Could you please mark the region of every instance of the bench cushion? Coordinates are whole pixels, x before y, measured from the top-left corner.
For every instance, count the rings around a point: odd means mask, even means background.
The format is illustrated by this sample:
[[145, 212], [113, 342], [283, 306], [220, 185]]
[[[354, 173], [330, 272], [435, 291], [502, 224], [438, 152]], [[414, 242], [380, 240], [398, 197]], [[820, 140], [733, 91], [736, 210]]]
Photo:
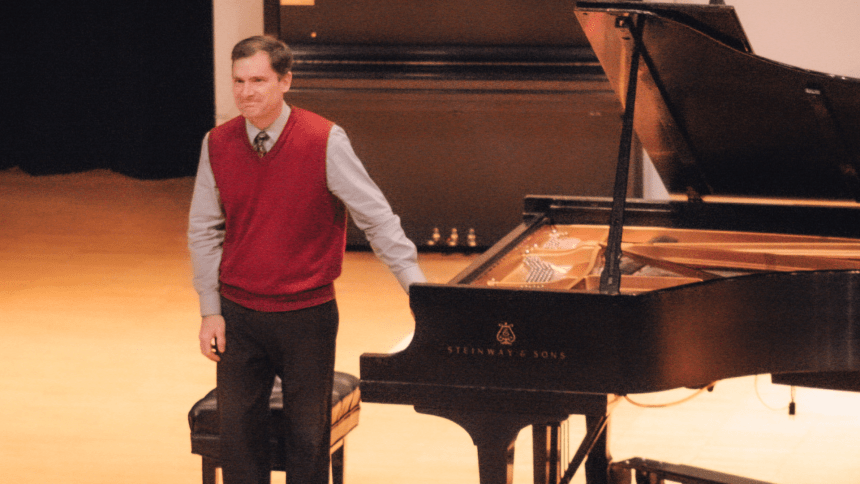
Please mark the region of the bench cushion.
[[[214, 458], [218, 457], [217, 445], [220, 429], [217, 412], [217, 393], [214, 389], [192, 406], [188, 416], [192, 441], [192, 452]], [[335, 372], [332, 397], [332, 446], [357, 424], [357, 418], [360, 402], [359, 379], [347, 373]], [[280, 379], [276, 378], [270, 400], [271, 440], [278, 441], [277, 436], [284, 435], [283, 400], [281, 390]]]

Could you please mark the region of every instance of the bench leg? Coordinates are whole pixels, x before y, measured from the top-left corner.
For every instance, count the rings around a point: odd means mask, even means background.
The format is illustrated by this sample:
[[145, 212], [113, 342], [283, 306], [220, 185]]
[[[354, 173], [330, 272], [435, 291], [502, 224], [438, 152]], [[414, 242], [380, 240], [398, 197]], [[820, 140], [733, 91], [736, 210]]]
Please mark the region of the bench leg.
[[217, 469], [218, 467], [217, 462], [212, 459], [206, 457], [202, 457], [202, 484], [216, 484]]
[[[339, 443], [336, 449], [331, 452], [331, 456], [332, 478], [333, 484], [344, 484], [345, 452], [345, 439]], [[218, 464], [216, 460], [202, 456], [202, 484], [217, 484], [217, 474]]]
[[333, 484], [344, 484], [345, 452], [345, 441], [343, 441], [336, 450], [331, 453], [332, 478]]

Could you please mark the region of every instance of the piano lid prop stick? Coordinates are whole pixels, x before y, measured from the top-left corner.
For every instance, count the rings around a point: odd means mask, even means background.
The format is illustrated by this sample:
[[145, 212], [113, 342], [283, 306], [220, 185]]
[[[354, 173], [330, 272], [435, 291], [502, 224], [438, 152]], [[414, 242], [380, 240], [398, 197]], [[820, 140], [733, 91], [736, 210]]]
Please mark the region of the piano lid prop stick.
[[632, 146], [634, 112], [638, 77], [638, 69], [640, 57], [640, 40], [641, 30], [631, 17], [624, 16], [616, 18], [616, 28], [628, 30], [632, 39], [632, 47], [624, 113], [614, 188], [613, 198], [604, 268], [601, 274], [599, 290], [601, 294], [620, 294], [620, 263], [622, 254], [621, 249], [629, 170]]

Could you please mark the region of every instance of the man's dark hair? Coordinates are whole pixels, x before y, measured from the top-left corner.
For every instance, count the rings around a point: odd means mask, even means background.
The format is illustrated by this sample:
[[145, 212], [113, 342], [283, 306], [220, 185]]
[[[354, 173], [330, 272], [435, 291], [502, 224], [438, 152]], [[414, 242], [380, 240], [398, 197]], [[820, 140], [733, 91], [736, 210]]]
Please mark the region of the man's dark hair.
[[267, 53], [270, 59], [272, 69], [277, 73], [279, 77], [282, 77], [290, 71], [293, 60], [293, 55], [291, 49], [283, 42], [275, 38], [268, 36], [253, 36], [241, 41], [234, 46], [231, 57], [234, 63], [236, 60], [250, 57], [261, 51]]

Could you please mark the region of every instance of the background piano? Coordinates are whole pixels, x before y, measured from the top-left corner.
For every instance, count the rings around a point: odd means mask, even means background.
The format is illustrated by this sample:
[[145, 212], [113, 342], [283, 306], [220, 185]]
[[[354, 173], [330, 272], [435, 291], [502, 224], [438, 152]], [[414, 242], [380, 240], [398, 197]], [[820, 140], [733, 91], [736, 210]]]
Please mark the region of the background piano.
[[[620, 126], [620, 107], [566, 0], [501, 2], [494, 0], [436, 0], [429, 2], [390, 0], [315, 0], [313, 7], [267, 3], [266, 31], [285, 40], [296, 52], [293, 86], [286, 101], [327, 116], [345, 128], [357, 152], [398, 215], [409, 238], [423, 246], [437, 227], [443, 240], [457, 227], [462, 246], [471, 227], [475, 230], [478, 246], [488, 247], [518, 224], [521, 200], [527, 193], [560, 193], [605, 196], [611, 193], [613, 171], [611, 166], [592, 161], [614, 157]], [[362, 234], [353, 228], [348, 235], [351, 246], [367, 245]]]

